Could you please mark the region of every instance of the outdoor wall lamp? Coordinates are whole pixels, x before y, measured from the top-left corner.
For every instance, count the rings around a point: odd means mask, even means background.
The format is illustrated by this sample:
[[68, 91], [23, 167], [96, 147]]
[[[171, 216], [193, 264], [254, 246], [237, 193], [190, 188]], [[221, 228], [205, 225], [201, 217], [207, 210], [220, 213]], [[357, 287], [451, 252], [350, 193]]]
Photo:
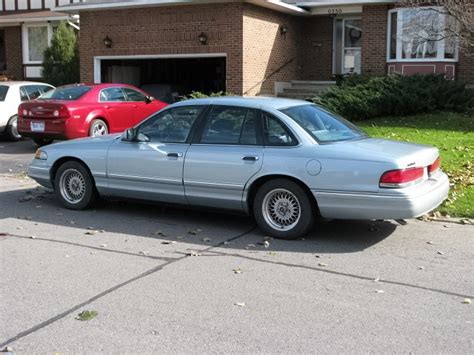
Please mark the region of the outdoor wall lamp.
[[112, 40], [112, 38], [111, 40], [108, 36], [104, 38], [103, 41], [104, 44], [106, 48], [111, 48], [113, 43]]
[[206, 34], [203, 32], [200, 33], [202, 34], [199, 34], [198, 39], [199, 41], [202, 45], [206, 45], [207, 43], [208, 38]]
[[281, 36], [285, 36], [286, 35], [288, 31], [288, 27], [284, 25], [280, 25], [280, 34]]

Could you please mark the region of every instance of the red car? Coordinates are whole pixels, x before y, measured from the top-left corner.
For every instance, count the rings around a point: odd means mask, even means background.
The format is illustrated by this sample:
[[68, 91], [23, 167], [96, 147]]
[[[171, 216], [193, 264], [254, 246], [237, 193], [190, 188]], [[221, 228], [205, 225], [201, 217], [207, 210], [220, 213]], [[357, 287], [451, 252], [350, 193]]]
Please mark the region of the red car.
[[77, 84], [59, 87], [48, 92], [35, 100], [23, 103], [18, 107], [18, 130], [22, 136], [31, 138], [39, 145], [49, 144], [56, 139], [71, 139], [90, 136], [96, 136], [119, 132], [131, 127], [167, 105], [166, 103], [154, 99], [141, 90], [132, 86], [123, 84]]

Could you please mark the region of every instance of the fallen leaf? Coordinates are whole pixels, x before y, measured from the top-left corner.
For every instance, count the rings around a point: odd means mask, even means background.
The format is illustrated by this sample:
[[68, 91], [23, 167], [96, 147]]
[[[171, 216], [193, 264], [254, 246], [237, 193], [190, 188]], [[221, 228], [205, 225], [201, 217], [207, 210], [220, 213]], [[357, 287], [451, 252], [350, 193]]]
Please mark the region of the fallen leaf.
[[432, 241], [427, 241], [426, 244], [432, 245], [436, 244]]
[[30, 239], [35, 239], [37, 237], [33, 235], [32, 236], [31, 234]]
[[243, 271], [239, 268], [235, 268], [237, 269], [233, 269], [234, 274], [241, 274], [242, 272]]
[[201, 254], [195, 251], [191, 251], [186, 254], [188, 256], [201, 256]]
[[419, 270], [423, 270], [426, 269], [422, 266], [419, 266], [418, 268]]
[[440, 251], [437, 251], [437, 254], [440, 255], [444, 255], [444, 252]]
[[228, 245], [231, 243], [229, 241], [225, 241], [224, 240], [223, 245]]
[[235, 305], [239, 307], [246, 307], [246, 304], [243, 302], [236, 302]]
[[139, 254], [144, 255], [148, 255], [148, 252], [146, 251], [139, 251]]
[[372, 281], [377, 282], [381, 281], [380, 280], [380, 278], [376, 278]]
[[208, 238], [203, 238], [203, 240], [202, 238], [203, 242], [212, 242], [212, 239]]
[[99, 231], [88, 231], [83, 234], [87, 235], [94, 235]]
[[383, 293], [386, 291], [382, 290], [376, 290], [373, 292], [378, 293]]
[[466, 298], [461, 302], [464, 304], [471, 304], [472, 303], [471, 299], [467, 298]]
[[276, 256], [279, 254], [277, 252], [271, 251], [267, 253], [269, 254], [268, 255], [272, 256]]
[[329, 265], [325, 263], [318, 263], [318, 266], [325, 267]]
[[172, 244], [176, 244], [178, 242], [174, 241], [165, 240], [160, 243], [166, 245]]
[[249, 244], [248, 243], [247, 248], [255, 248], [256, 247], [255, 244]]
[[23, 230], [24, 228], [20, 226], [15, 229], [19, 230]]
[[88, 321], [94, 318], [98, 315], [98, 312], [96, 311], [91, 311], [87, 310], [78, 314], [75, 318], [77, 320], [84, 321]]
[[317, 258], [321, 258], [321, 255], [316, 254], [315, 257]]
[[103, 248], [107, 247], [107, 244], [100, 244], [100, 247], [104, 247]]

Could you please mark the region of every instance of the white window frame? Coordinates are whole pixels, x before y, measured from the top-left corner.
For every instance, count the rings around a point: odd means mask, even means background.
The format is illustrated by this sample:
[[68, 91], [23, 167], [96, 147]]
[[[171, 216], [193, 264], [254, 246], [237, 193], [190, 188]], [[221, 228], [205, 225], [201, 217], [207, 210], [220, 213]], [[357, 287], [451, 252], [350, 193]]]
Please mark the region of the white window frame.
[[23, 60], [23, 64], [42, 64], [44, 61], [29, 61], [29, 48], [28, 29], [35, 27], [47, 27], [48, 41], [48, 46], [51, 42], [53, 32], [52, 25], [48, 22], [43, 22], [39, 23], [23, 24], [22, 29], [22, 38]]
[[[458, 58], [459, 50], [458, 44], [456, 43], [455, 53], [454, 58], [445, 58], [445, 52], [444, 54], [445, 46], [445, 40], [443, 39], [438, 41], [438, 52], [436, 58], [402, 58], [402, 41], [397, 37], [401, 34], [403, 21], [403, 12], [414, 9], [412, 8], [397, 8], [388, 11], [387, 31], [386, 56], [387, 63], [406, 62], [458, 62]], [[397, 12], [397, 30], [396, 53], [396, 59], [390, 59], [390, 54], [392, 19], [392, 13]], [[441, 9], [441, 7], [431, 6], [427, 6], [422, 9]], [[445, 15], [440, 18], [444, 26]]]

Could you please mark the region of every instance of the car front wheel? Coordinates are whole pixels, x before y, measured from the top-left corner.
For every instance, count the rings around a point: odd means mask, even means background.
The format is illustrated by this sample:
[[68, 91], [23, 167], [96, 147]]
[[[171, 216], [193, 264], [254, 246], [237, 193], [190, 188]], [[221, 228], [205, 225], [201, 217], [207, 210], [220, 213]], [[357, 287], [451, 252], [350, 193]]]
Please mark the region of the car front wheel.
[[96, 198], [97, 194], [92, 177], [84, 165], [76, 161], [69, 161], [60, 166], [57, 172], [55, 180], [55, 190], [56, 194], [62, 203], [66, 208], [78, 210], [84, 209], [92, 205]]
[[302, 237], [307, 234], [313, 225], [314, 221], [314, 210], [312, 202], [305, 191], [296, 183], [290, 180], [282, 179], [276, 179], [266, 182], [257, 192], [253, 205], [254, 215], [258, 225], [265, 233], [273, 237], [281, 239], [296, 239]]

